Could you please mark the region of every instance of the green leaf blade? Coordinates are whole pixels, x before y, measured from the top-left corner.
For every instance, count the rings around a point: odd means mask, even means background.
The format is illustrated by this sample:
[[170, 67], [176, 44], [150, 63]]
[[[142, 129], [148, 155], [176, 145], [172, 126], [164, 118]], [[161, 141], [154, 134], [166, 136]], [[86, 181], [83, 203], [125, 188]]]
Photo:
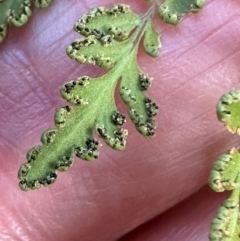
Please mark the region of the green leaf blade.
[[162, 19], [165, 22], [171, 24], [176, 25], [181, 21], [184, 16], [185, 15], [192, 12], [193, 13], [200, 11], [203, 7], [205, 2], [205, 0], [165, 0], [165, 2], [164, 3], [160, 5], [159, 11], [159, 15]]
[[120, 43], [114, 40], [113, 39], [110, 35], [105, 36], [105, 37], [109, 37], [108, 39], [108, 43], [104, 43], [98, 40], [94, 35], [91, 35], [84, 39], [79, 39], [75, 40], [72, 44], [68, 46], [67, 51], [68, 56], [73, 59], [74, 59], [78, 62], [84, 64], [95, 64], [99, 66], [99, 67], [108, 68], [112, 67], [121, 57], [123, 55], [124, 51], [129, 45], [129, 41], [125, 41]]
[[4, 1], [0, 1], [0, 43], [3, 42], [4, 38], [6, 37], [8, 24], [11, 24], [17, 27], [19, 27], [25, 24], [28, 20], [32, 13], [30, 8], [31, 4], [29, 0], [25, 1], [23, 0], [19, 1], [11, 0], [2, 0]]
[[209, 179], [209, 184], [212, 189], [217, 192], [221, 192], [225, 190], [232, 190], [240, 186], [240, 183], [237, 182], [239, 173], [240, 173], [240, 154], [239, 149], [233, 148], [226, 154], [224, 154], [217, 159], [214, 163]]
[[101, 34], [106, 35], [113, 35], [115, 39], [120, 41], [127, 39], [131, 31], [142, 22], [139, 16], [131, 11], [129, 6], [124, 4], [115, 4], [111, 8], [107, 9], [103, 7], [97, 7], [90, 10], [88, 14], [83, 15], [74, 25], [74, 30], [84, 36], [94, 35], [100, 39], [101, 38]]
[[[139, 26], [134, 25], [136, 28], [132, 35], [126, 39], [116, 39], [114, 34], [111, 42], [103, 42], [108, 38], [108, 34], [99, 38], [94, 35], [89, 35], [84, 39], [76, 41], [66, 49], [71, 58], [75, 55], [83, 57], [87, 59], [86, 63], [95, 64], [105, 68], [112, 68], [105, 74], [97, 78], [91, 78], [87, 76], [83, 76], [68, 82], [61, 87], [61, 96], [72, 105], [59, 108], [55, 113], [54, 120], [56, 128], [47, 130], [42, 135], [41, 139], [43, 146], [31, 149], [28, 154], [27, 161], [20, 169], [18, 176], [20, 180], [20, 188], [27, 191], [49, 185], [55, 182], [57, 175], [57, 171], [66, 171], [71, 167], [75, 156], [88, 161], [92, 161], [98, 157], [99, 153], [100, 141], [93, 139], [94, 129], [103, 141], [112, 148], [119, 151], [124, 150], [128, 133], [128, 131], [122, 127], [126, 120], [124, 115], [118, 112], [115, 102], [114, 95], [117, 84], [120, 80], [120, 88], [125, 87], [129, 89], [134, 96], [132, 105], [127, 99], [132, 96], [128, 94], [122, 95], [124, 101], [130, 110], [134, 109], [141, 120], [136, 122], [136, 117], [133, 118], [133, 113], [129, 110], [129, 114], [135, 125], [137, 130], [142, 134], [147, 137], [155, 135], [156, 124], [154, 119], [158, 112], [158, 108], [156, 104], [148, 98], [144, 92], [151, 86], [151, 79], [139, 69], [136, 58], [139, 43], [145, 32], [148, 21], [143, 17]], [[122, 11], [122, 5], [118, 5], [109, 9], [112, 13], [110, 19], [113, 17], [117, 19], [120, 16], [130, 13], [129, 11], [118, 13], [119, 9]], [[112, 64], [102, 61], [101, 57], [113, 58]], [[103, 13], [97, 17], [105, 16]], [[70, 52], [74, 49], [74, 54]]]
[[146, 28], [146, 30], [144, 36], [144, 40], [143, 45], [144, 43], [144, 48], [147, 54], [148, 54], [152, 57], [157, 57], [159, 55], [159, 51], [161, 47], [160, 36], [160, 35], [154, 28], [151, 22], [149, 22]]
[[223, 122], [226, 128], [232, 133], [238, 133], [239, 135], [240, 129], [239, 131], [240, 123], [240, 90], [236, 89], [237, 90], [233, 90], [226, 94], [221, 97], [217, 105], [217, 114], [219, 121]]
[[[212, 241], [222, 240], [231, 241], [238, 241], [239, 239], [239, 226], [240, 222], [239, 211], [239, 196], [240, 190], [239, 192], [239, 187], [232, 191], [232, 193], [228, 199], [224, 201], [224, 202], [219, 209], [215, 217], [212, 222], [211, 229], [209, 235], [209, 240]], [[239, 179], [238, 182], [240, 181]]]
[[120, 86], [120, 94], [123, 100], [128, 107], [128, 112], [131, 119], [139, 133], [146, 137], [151, 137], [155, 135], [156, 124], [153, 118], [158, 114], [159, 109], [156, 103], [153, 101], [144, 93], [142, 88], [143, 84], [141, 81], [143, 78], [143, 76], [147, 78], [145, 74], [140, 70], [135, 61], [132, 61], [132, 64], [128, 66], [126, 70], [123, 74]]
[[[9, 24], [14, 26], [16, 27], [20, 27], [27, 23], [30, 16], [31, 16], [32, 12], [31, 10], [32, 0], [1, 0], [0, 3], [0, 44], [5, 39], [7, 32], [7, 28]], [[36, 6], [41, 8], [46, 7], [51, 3], [51, 0], [35, 0], [34, 2]]]

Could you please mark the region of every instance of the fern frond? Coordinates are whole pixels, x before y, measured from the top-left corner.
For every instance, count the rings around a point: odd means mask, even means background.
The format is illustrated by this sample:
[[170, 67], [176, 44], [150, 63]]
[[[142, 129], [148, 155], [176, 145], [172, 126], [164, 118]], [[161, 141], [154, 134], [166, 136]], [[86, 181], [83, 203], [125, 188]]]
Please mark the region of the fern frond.
[[[31, 9], [32, 1], [30, 0], [1, 0], [0, 3], [0, 44], [4, 39], [6, 37], [8, 24], [18, 27], [20, 27], [24, 25], [28, 20], [32, 13]], [[35, 6], [42, 8], [47, 7], [51, 2], [51, 0], [34, 0]]]
[[[211, 229], [209, 235], [209, 239], [212, 241], [218, 241], [222, 240], [227, 241], [238, 241], [240, 232], [239, 226], [240, 222], [239, 211], [239, 200], [240, 188], [238, 187], [232, 191], [232, 193], [228, 199], [224, 201], [220, 208], [219, 208], [215, 218], [213, 219]], [[239, 179], [238, 182], [240, 181]]]
[[[81, 76], [64, 84], [61, 89], [61, 95], [69, 104], [57, 110], [54, 117], [55, 127], [44, 132], [41, 138], [42, 145], [30, 149], [27, 154], [27, 162], [22, 165], [18, 174], [21, 190], [28, 190], [35, 189], [54, 183], [57, 177], [57, 171], [65, 171], [72, 167], [74, 156], [91, 162], [98, 157], [100, 144], [99, 140], [94, 139], [94, 131], [98, 134], [99, 138], [112, 148], [119, 151], [125, 149], [128, 131], [122, 127], [126, 120], [125, 116], [117, 110], [114, 97], [116, 86], [119, 86], [119, 93], [128, 110], [128, 115], [139, 133], [145, 137], [151, 137], [155, 135], [157, 125], [155, 118], [159, 110], [158, 105], [146, 95], [145, 91], [151, 86], [151, 78], [141, 70], [137, 62], [137, 52], [142, 38], [144, 47], [147, 54], [153, 57], [157, 57], [161, 46], [159, 34], [152, 25], [152, 19], [160, 4], [160, 0], [151, 1], [151, 6], [145, 14], [141, 15], [133, 13], [128, 5], [122, 4], [116, 4], [109, 8], [97, 7], [92, 9], [75, 23], [74, 30], [85, 37], [76, 39], [67, 47], [66, 51], [69, 57], [83, 64], [92, 64], [110, 70], [105, 74], [97, 78], [93, 78], [89, 76]], [[167, 6], [171, 14], [177, 14], [178, 18], [183, 13], [193, 11], [192, 0], [181, 3], [167, 0], [162, 6]]]
[[154, 29], [151, 22], [156, 6], [152, 5], [146, 14], [140, 16], [132, 12], [128, 6], [123, 4], [117, 4], [108, 9], [101, 7], [95, 8], [78, 20], [74, 27], [76, 31], [86, 37], [74, 40], [67, 48], [67, 53], [69, 57], [83, 64], [94, 64], [104, 68], [111, 68], [106, 74], [97, 78], [92, 78], [88, 76], [82, 76], [63, 85], [61, 89], [61, 96], [71, 104], [65, 106], [56, 111], [54, 119], [56, 127], [43, 133], [41, 140], [43, 145], [30, 149], [27, 155], [27, 162], [21, 166], [18, 175], [21, 189], [25, 190], [36, 189], [53, 183], [57, 177], [57, 170], [62, 171], [68, 170], [73, 162], [74, 155], [84, 160], [91, 161], [98, 158], [100, 142], [93, 138], [94, 130], [105, 143], [117, 151], [125, 148], [128, 131], [122, 127], [126, 120], [124, 115], [117, 110], [114, 98], [115, 88], [119, 82], [120, 94], [128, 109], [128, 113], [140, 134], [146, 137], [151, 137], [155, 135], [156, 125], [154, 118], [158, 112], [158, 105], [144, 93], [151, 86], [151, 80], [139, 67], [137, 61], [137, 53], [140, 40], [144, 37], [144, 47], [149, 55], [156, 57], [160, 46], [159, 34]]
[[[222, 205], [219, 209], [212, 223], [212, 226], [209, 235], [209, 239], [212, 241], [224, 240], [229, 241], [235, 241], [239, 240], [240, 230], [240, 225], [239, 206], [240, 198], [239, 194], [240, 190], [240, 148], [232, 148], [228, 153], [221, 156], [214, 162], [212, 170], [210, 174], [209, 180], [209, 184], [212, 189], [217, 192], [222, 192], [226, 190], [233, 190], [231, 195]], [[217, 114], [219, 121], [223, 122], [226, 128], [232, 133], [236, 133], [240, 134], [239, 128], [240, 124], [240, 90], [233, 90], [228, 93], [222, 96], [219, 101], [217, 105]]]

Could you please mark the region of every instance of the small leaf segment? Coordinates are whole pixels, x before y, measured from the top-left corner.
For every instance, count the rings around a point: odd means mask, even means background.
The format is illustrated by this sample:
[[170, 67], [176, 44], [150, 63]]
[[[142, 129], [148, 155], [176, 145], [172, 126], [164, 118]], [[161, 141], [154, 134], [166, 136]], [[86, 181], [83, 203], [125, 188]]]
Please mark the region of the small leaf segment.
[[159, 14], [160, 16], [163, 20], [164, 21], [170, 24], [176, 25], [183, 19], [184, 15], [188, 14], [189, 13], [194, 13], [198, 12], [203, 8], [205, 1], [206, 0], [167, 0], [160, 6], [159, 10]]
[[[239, 213], [240, 191], [240, 148], [233, 148], [227, 153], [222, 155], [214, 162], [212, 170], [210, 174], [209, 180], [209, 184], [212, 189], [217, 192], [222, 192], [226, 190], [230, 190], [232, 192], [230, 196], [221, 206], [212, 222], [211, 229], [209, 235], [209, 239], [212, 241], [238, 241], [240, 237], [240, 218]], [[233, 90], [228, 93], [222, 96], [219, 101], [217, 105], [217, 114], [219, 121], [223, 122], [226, 128], [232, 133], [236, 133], [240, 134], [240, 90]]]
[[[32, 13], [31, 9], [32, 1], [30, 0], [0, 0], [0, 43], [3, 42], [4, 38], [5, 38], [7, 33], [7, 29], [9, 24], [14, 26], [19, 27], [23, 26], [28, 20]], [[34, 0], [35, 6], [39, 8], [44, 8], [48, 6], [51, 2], [51, 0]]]
[[128, 5], [122, 4], [114, 5], [108, 9], [101, 7], [94, 8], [80, 18], [74, 25], [74, 30], [84, 37], [77, 39], [68, 46], [66, 51], [69, 57], [82, 64], [92, 64], [110, 70], [105, 74], [97, 78], [93, 78], [89, 76], [81, 76], [64, 84], [61, 89], [61, 95], [69, 104], [57, 110], [54, 117], [55, 127], [44, 132], [41, 138], [42, 145], [30, 149], [27, 154], [27, 162], [22, 165], [18, 173], [20, 188], [25, 191], [35, 189], [52, 184], [57, 178], [57, 171], [65, 171], [72, 167], [74, 156], [88, 161], [92, 161], [99, 157], [100, 141], [94, 137], [94, 131], [110, 148], [120, 151], [125, 149], [128, 131], [122, 127], [126, 120], [125, 115], [117, 110], [114, 97], [116, 86], [123, 101], [128, 109], [128, 115], [139, 133], [145, 137], [154, 137], [157, 125], [155, 118], [159, 111], [158, 105], [145, 93], [151, 85], [151, 78], [141, 70], [137, 62], [137, 53], [141, 39], [143, 39], [143, 45], [147, 54], [153, 57], [157, 57], [161, 46], [159, 33], [154, 29], [152, 21], [155, 11], [159, 8], [160, 0], [154, 0], [145, 15], [138, 15], [133, 13]]

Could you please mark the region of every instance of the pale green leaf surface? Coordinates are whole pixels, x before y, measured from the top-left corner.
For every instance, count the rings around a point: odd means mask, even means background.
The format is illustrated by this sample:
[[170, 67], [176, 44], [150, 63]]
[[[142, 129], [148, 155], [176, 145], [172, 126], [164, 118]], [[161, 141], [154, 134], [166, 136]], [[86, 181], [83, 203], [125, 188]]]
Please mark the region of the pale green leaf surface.
[[[211, 229], [209, 235], [209, 239], [212, 241], [224, 240], [229, 241], [235, 241], [239, 240], [240, 228], [239, 203], [240, 197], [239, 198], [240, 180], [240, 155], [239, 148], [232, 148], [228, 153], [221, 156], [215, 161], [209, 177], [209, 184], [212, 189], [217, 192], [221, 192], [225, 190], [233, 190], [231, 195], [222, 205], [219, 209], [216, 216], [213, 221]], [[239, 133], [240, 115], [240, 90], [233, 90], [228, 93], [222, 96], [218, 102], [217, 107], [217, 114], [219, 121], [223, 122], [226, 128], [232, 133]]]
[[[31, 15], [32, 11], [31, 10], [31, 6], [32, 0], [1, 0], [0, 3], [0, 43], [3, 41], [7, 33], [7, 25], [9, 24], [13, 25], [17, 27], [23, 26], [28, 20]], [[51, 0], [36, 0], [34, 2], [36, 6], [41, 8], [46, 7], [51, 3]]]
[[[127, 67], [125, 72], [123, 73], [120, 88], [120, 94], [123, 100], [128, 107], [128, 112], [131, 119], [140, 133], [147, 137], [154, 135], [156, 126], [156, 124], [152, 118], [158, 113], [158, 107], [155, 102], [149, 99], [141, 90], [141, 83], [138, 76], [144, 75], [138, 67], [136, 61], [132, 61]], [[131, 75], [129, 76], [128, 72], [131, 72]]]
[[[240, 189], [239, 187], [232, 191], [232, 193], [229, 198], [225, 200], [219, 209], [214, 219], [213, 219], [209, 235], [209, 240], [212, 241], [218, 241], [222, 240], [227, 241], [238, 241], [239, 239], [239, 226], [240, 222], [239, 211], [239, 197]], [[238, 182], [240, 181], [239, 179]]]
[[139, 15], [136, 14], [131, 11], [129, 5], [119, 4], [118, 5], [114, 5], [109, 9], [102, 7], [96, 7], [89, 11], [89, 13], [84, 15], [75, 23], [74, 28], [77, 32], [84, 36], [88, 36], [93, 34], [96, 29], [99, 34], [103, 33], [104, 34], [113, 34], [115, 39], [120, 40], [126, 39], [131, 31], [137, 26], [141, 23], [141, 19]]
[[[79, 62], [85, 64], [95, 64], [101, 67], [109, 68], [113, 66], [121, 57], [124, 52], [124, 49], [129, 45], [129, 41], [125, 41], [120, 43], [114, 40], [111, 40], [111, 45], [110, 43], [107, 47], [107, 54], [106, 52], [106, 48], [102, 48], [103, 44], [99, 41], [97, 41], [96, 36], [92, 35], [85, 38], [87, 39], [81, 40], [76, 40], [68, 47], [67, 52], [68, 56], [73, 59], [74, 59]], [[87, 45], [86, 46], [86, 41], [87, 43], [89, 42], [91, 44]], [[102, 64], [104, 63], [105, 65]]]
[[217, 115], [219, 120], [224, 123], [224, 124], [228, 130], [232, 133], [239, 133], [240, 121], [240, 90], [236, 89], [237, 90], [233, 90], [226, 94], [221, 97], [217, 105]]
[[[78, 39], [73, 42], [67, 49], [67, 53], [70, 58], [74, 59], [79, 62], [85, 64], [95, 64], [101, 67], [108, 68], [112, 67], [119, 59], [122, 56], [123, 52], [129, 43], [129, 41], [124, 41], [128, 37], [130, 32], [141, 23], [140, 16], [133, 13], [130, 9], [128, 5], [121, 4], [117, 5], [113, 5], [109, 10], [103, 7], [96, 7], [89, 11], [89, 13], [84, 15], [75, 23], [74, 28], [77, 32], [88, 38], [82, 39]], [[123, 41], [123, 42], [120, 43], [116, 41]]]
[[193, 12], [198, 12], [204, 6], [205, 0], [165, 0], [163, 4], [162, 3], [159, 9], [159, 16], [167, 23], [175, 25], [179, 23], [186, 14]]
[[238, 180], [238, 176], [240, 172], [240, 154], [238, 149], [234, 148], [230, 150], [228, 154], [224, 154], [218, 158], [219, 159], [214, 162], [213, 168], [210, 174], [209, 180], [209, 184], [213, 190], [217, 192], [221, 192], [225, 190], [232, 190], [240, 186], [240, 183], [236, 180]]
[[[120, 81], [120, 93], [129, 110], [129, 115], [139, 133], [146, 137], [154, 136], [156, 127], [154, 118], [158, 112], [158, 106], [145, 95], [144, 91], [150, 87], [151, 82], [148, 76], [142, 72], [138, 66], [136, 57], [139, 43], [146, 30], [149, 19], [142, 17], [140, 23], [136, 20], [135, 32], [128, 39], [116, 41], [114, 37], [108, 44], [103, 42], [103, 38], [109, 34], [104, 34], [99, 38], [96, 30], [94, 35], [90, 35], [79, 41], [85, 43], [78, 45], [74, 42], [67, 49], [67, 53], [72, 56], [84, 56], [85, 60], [90, 58], [95, 61], [87, 61], [86, 64], [97, 64], [102, 67], [110, 67], [106, 61], [106, 57], [114, 60], [109, 72], [102, 76], [97, 78], [91, 78], [87, 76], [80, 77], [65, 84], [61, 89], [61, 96], [73, 105], [72, 107], [67, 106], [63, 107], [56, 111], [54, 119], [56, 128], [45, 132], [41, 138], [43, 145], [29, 150], [27, 157], [28, 162], [22, 165], [19, 171], [20, 187], [24, 190], [36, 189], [40, 187], [52, 184], [57, 178], [57, 170], [64, 171], [69, 169], [72, 165], [74, 155], [85, 160], [91, 161], [97, 158], [99, 154], [99, 141], [93, 139], [94, 128], [99, 136], [108, 145], [116, 150], [122, 150], [125, 148], [128, 132], [120, 126], [125, 123], [125, 117], [117, 111], [114, 98], [114, 93], [118, 82]], [[129, 9], [127, 6], [128, 11], [116, 14], [115, 18], [121, 17], [121, 21], [124, 21], [121, 16], [125, 14], [129, 14]], [[119, 6], [114, 5], [110, 10], [124, 8], [123, 4]], [[106, 14], [96, 15], [105, 19]], [[129, 18], [125, 18], [125, 24], [127, 27]], [[88, 42], [94, 38], [95, 42], [90, 44]], [[99, 18], [97, 23], [101, 22]]]
[[160, 35], [154, 28], [151, 22], [149, 22], [146, 28], [145, 34], [144, 37], [144, 41], [143, 43], [145, 51], [151, 56], [153, 57], [157, 57], [159, 53], [160, 47], [161, 49]]

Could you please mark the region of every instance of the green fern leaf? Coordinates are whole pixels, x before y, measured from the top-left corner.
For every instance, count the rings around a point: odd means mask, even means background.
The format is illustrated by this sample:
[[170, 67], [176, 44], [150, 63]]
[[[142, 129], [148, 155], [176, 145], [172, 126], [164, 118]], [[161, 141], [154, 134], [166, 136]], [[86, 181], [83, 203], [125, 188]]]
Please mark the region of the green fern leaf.
[[[233, 190], [231, 195], [223, 204], [219, 209], [216, 216], [213, 221], [211, 229], [209, 235], [209, 239], [212, 241], [224, 240], [229, 241], [235, 241], [239, 240], [240, 230], [239, 204], [240, 196], [239, 197], [240, 190], [240, 149], [232, 148], [228, 153], [221, 156], [215, 161], [209, 178], [209, 184], [212, 189], [217, 192], [222, 192], [225, 190]], [[236, 133], [240, 134], [239, 128], [240, 122], [240, 90], [233, 90], [228, 93], [222, 96], [219, 101], [217, 105], [217, 114], [219, 121], [223, 122], [226, 128], [232, 133]]]
[[143, 41], [145, 51], [151, 56], [153, 57], [157, 57], [159, 53], [159, 50], [161, 46], [159, 35], [159, 34], [154, 28], [151, 22], [149, 22], [146, 27], [146, 29], [144, 37], [144, 43]]
[[[209, 235], [209, 240], [212, 241], [218, 241], [222, 240], [227, 241], [237, 241], [239, 240], [240, 228], [239, 230], [240, 224], [239, 209], [239, 200], [240, 188], [238, 185], [238, 188], [234, 189], [232, 193], [228, 199], [224, 201], [224, 202], [219, 209], [215, 217], [212, 222], [211, 229]], [[238, 175], [237, 181], [239, 184], [240, 180], [240, 178], [239, 180], [240, 175]]]
[[239, 131], [240, 123], [240, 90], [233, 90], [228, 93], [222, 96], [219, 101], [217, 107], [217, 111], [218, 119], [222, 122], [223, 122], [226, 128], [232, 133], [236, 133], [240, 134], [240, 129]]
[[160, 6], [159, 11], [159, 15], [163, 20], [165, 22], [171, 24], [176, 25], [181, 21], [184, 16], [185, 15], [192, 12], [194, 13], [200, 11], [204, 5], [205, 1], [206, 0], [167, 0]]
[[[14, 26], [19, 27], [23, 26], [28, 20], [31, 15], [32, 11], [31, 10], [31, 0], [0, 0], [0, 43], [3, 41], [6, 36], [7, 32], [7, 28], [8, 24], [10, 24]], [[40, 8], [47, 7], [51, 2], [51, 0], [35, 0], [34, 2], [36, 6]]]
[[137, 53], [140, 40], [144, 36], [144, 45], [147, 53], [153, 56], [157, 56], [160, 45], [159, 36], [153, 28], [151, 22], [156, 7], [154, 3], [145, 15], [141, 16], [134, 14], [127, 5], [119, 4], [107, 9], [101, 7], [95, 8], [85, 15], [74, 25], [74, 29], [85, 37], [74, 41], [67, 48], [67, 53], [69, 57], [81, 63], [88, 64], [95, 64], [104, 68], [111, 68], [106, 74], [97, 78], [92, 78], [88, 76], [83, 76], [68, 82], [61, 88], [61, 95], [72, 106], [65, 106], [56, 111], [54, 119], [56, 128], [45, 131], [41, 137], [42, 145], [31, 149], [27, 155], [27, 162], [21, 166], [18, 174], [21, 190], [35, 189], [52, 184], [57, 179], [57, 170], [66, 171], [72, 166], [74, 155], [84, 160], [91, 161], [98, 158], [100, 142], [93, 138], [94, 130], [105, 143], [117, 151], [125, 148], [128, 131], [121, 126], [125, 123], [125, 116], [117, 111], [113, 94], [118, 83], [120, 95], [128, 108], [128, 113], [140, 134], [146, 137], [151, 137], [155, 135], [156, 123], [154, 119], [158, 112], [158, 105], [144, 93], [151, 86], [151, 80], [139, 67], [137, 63]]
[[234, 148], [233, 148], [226, 154], [224, 154], [218, 158], [219, 159], [214, 162], [213, 168], [210, 174], [209, 180], [209, 184], [212, 189], [217, 192], [221, 192], [225, 190], [232, 190], [240, 186], [240, 184], [237, 180], [239, 179], [238, 176], [240, 172], [240, 153], [238, 149]]

